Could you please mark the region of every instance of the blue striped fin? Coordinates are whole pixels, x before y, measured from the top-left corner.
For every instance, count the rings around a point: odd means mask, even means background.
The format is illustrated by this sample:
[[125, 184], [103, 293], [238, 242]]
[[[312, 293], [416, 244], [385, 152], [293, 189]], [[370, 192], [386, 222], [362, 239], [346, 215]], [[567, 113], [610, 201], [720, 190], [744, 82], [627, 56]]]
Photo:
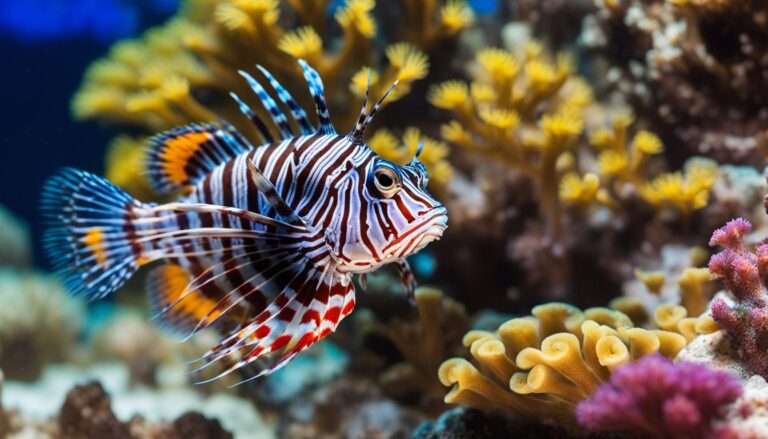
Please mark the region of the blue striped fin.
[[278, 96], [281, 101], [288, 106], [295, 120], [299, 123], [302, 136], [316, 132], [314, 128], [309, 121], [306, 113], [295, 100], [288, 90], [287, 90], [273, 77], [269, 71], [260, 65], [256, 66], [268, 80], [277, 93]]
[[252, 148], [247, 142], [228, 125], [223, 128], [213, 124], [207, 123], [189, 125], [170, 130], [153, 137], [150, 141], [146, 167], [150, 182], [155, 190], [162, 194], [178, 190], [185, 186], [195, 184], [203, 178], [217, 166]]
[[251, 75], [240, 69], [239, 74], [246, 79], [249, 85], [259, 98], [264, 106], [271, 116], [280, 133], [281, 140], [282, 139], [293, 137], [293, 133], [291, 129], [287, 118], [274, 100], [266, 91]]
[[318, 132], [325, 135], [332, 134], [336, 134], [336, 130], [331, 121], [327, 105], [325, 100], [322, 81], [317, 71], [308, 65], [304, 60], [300, 59], [299, 62], [302, 68], [305, 79], [309, 85], [310, 91], [315, 103], [319, 125]]
[[133, 209], [144, 206], [129, 195], [106, 180], [90, 173], [69, 168], [65, 168], [44, 184], [41, 200], [41, 209], [47, 228], [43, 237], [44, 250], [55, 271], [71, 294], [89, 299], [100, 299], [112, 293], [123, 285], [144, 262], [130, 235], [130, 225]]
[[240, 110], [257, 128], [265, 143], [272, 143], [274, 139], [267, 126], [261, 118], [243, 101], [234, 92], [230, 92], [230, 96], [235, 100], [238, 105]]

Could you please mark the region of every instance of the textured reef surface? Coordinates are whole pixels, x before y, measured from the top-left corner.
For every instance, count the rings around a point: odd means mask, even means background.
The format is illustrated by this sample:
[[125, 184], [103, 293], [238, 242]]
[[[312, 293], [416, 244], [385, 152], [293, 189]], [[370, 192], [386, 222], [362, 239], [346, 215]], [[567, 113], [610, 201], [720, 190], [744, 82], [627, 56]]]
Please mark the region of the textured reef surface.
[[[768, 161], [768, 4], [755, 0], [297, 0], [69, 1], [0, 2], [0, 37], [35, 43], [82, 36], [113, 44], [87, 66], [69, 104], [73, 123], [90, 124], [113, 140], [90, 148], [103, 158], [103, 174], [133, 196], [147, 202], [168, 202], [168, 196], [154, 192], [145, 164], [153, 135], [184, 124], [226, 121], [254, 145], [284, 128], [278, 125], [257, 130], [229, 96], [234, 91], [261, 119], [272, 120], [237, 72], [268, 68], [305, 109], [314, 107], [296, 58], [305, 59], [322, 77], [329, 111], [340, 132], [352, 132], [368, 87], [373, 103], [397, 80], [364, 141], [384, 159], [404, 166], [422, 146], [420, 159], [429, 174], [428, 190], [448, 208], [449, 226], [442, 239], [409, 258], [418, 285], [412, 298], [403, 293], [402, 273], [388, 266], [357, 282], [357, 308], [334, 332], [270, 375], [236, 385], [250, 377], [247, 367], [213, 381], [228, 365], [205, 368], [194, 362], [221, 340], [210, 330], [182, 343], [155, 323], [144, 290], [144, 270], [108, 300], [88, 303], [67, 293], [64, 283], [34, 253], [32, 226], [0, 205], [0, 438], [291, 438], [768, 438], [768, 186], [763, 171]], [[285, 103], [274, 89], [263, 93]]]

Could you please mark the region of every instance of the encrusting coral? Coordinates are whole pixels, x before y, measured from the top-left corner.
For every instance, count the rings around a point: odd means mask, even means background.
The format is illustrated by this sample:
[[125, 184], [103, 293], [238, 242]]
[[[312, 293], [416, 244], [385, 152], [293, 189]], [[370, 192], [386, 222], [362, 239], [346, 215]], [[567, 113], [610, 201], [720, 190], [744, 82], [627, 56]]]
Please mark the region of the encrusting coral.
[[750, 251], [744, 241], [745, 237], [751, 230], [751, 225], [747, 220], [739, 218], [733, 220], [713, 233], [710, 245], [722, 247], [722, 251], [711, 258], [709, 268], [713, 275], [721, 279], [725, 287], [735, 298], [736, 304], [730, 304], [722, 298], [716, 298], [711, 304], [711, 313], [715, 321], [736, 338], [744, 361], [750, 370], [768, 379], [768, 242], [764, 241], [758, 243], [754, 251]]
[[764, 2], [703, 0], [643, 0], [615, 1], [597, 1], [598, 11], [585, 22], [582, 38], [584, 43], [607, 61], [608, 71], [602, 72], [622, 95], [669, 139], [678, 152], [693, 151], [725, 161], [749, 160], [756, 164], [762, 162], [768, 143], [765, 128], [768, 118], [767, 82], [763, 74], [767, 67], [765, 22], [768, 8]]
[[0, 309], [0, 367], [9, 379], [24, 380], [33, 380], [37, 378], [46, 364], [53, 361], [64, 360], [74, 349], [84, 318], [84, 305], [68, 295], [61, 284], [51, 276], [35, 273], [19, 273], [11, 269], [1, 269], [0, 274], [0, 301], [3, 305]]
[[[470, 350], [474, 363], [462, 358], [449, 359], [439, 367], [439, 376], [442, 384], [453, 387], [445, 397], [447, 403], [460, 403], [483, 409], [501, 408], [527, 416], [552, 419], [573, 424], [575, 404], [591, 395], [602, 382], [610, 378], [613, 370], [649, 354], [657, 353], [672, 359], [687, 343], [687, 338], [676, 332], [660, 329], [646, 329], [634, 326], [628, 315], [606, 308], [591, 308], [583, 311], [566, 304], [552, 303], [534, 307], [531, 317], [515, 318], [501, 325], [495, 333], [483, 331], [469, 331], [462, 341]], [[671, 323], [665, 315], [659, 315], [659, 323]]]
[[607, 383], [602, 384], [590, 398], [578, 404], [576, 412], [579, 423], [590, 430], [624, 430], [657, 438], [704, 438], [715, 437], [715, 422], [726, 415], [727, 406], [737, 400], [742, 393], [740, 382], [732, 375], [726, 372], [712, 370], [703, 364], [688, 362], [674, 363], [658, 355], [652, 355], [616, 369]]
[[[324, 17], [328, 1], [228, 0], [219, 2], [187, 0], [177, 15], [165, 25], [148, 31], [140, 39], [122, 41], [113, 46], [108, 56], [93, 63], [86, 72], [83, 83], [72, 101], [72, 112], [77, 119], [95, 119], [135, 127], [149, 134], [192, 122], [215, 121], [221, 117], [231, 122], [258, 145], [262, 139], [239, 113], [226, 93], [235, 92], [247, 101], [251, 100], [246, 83], [238, 74], [238, 70], [252, 70], [257, 63], [293, 84], [301, 84], [301, 72], [294, 57], [303, 58], [317, 70], [323, 79], [331, 113], [340, 126], [353, 125], [369, 78], [372, 96], [380, 96], [397, 79], [399, 84], [388, 97], [388, 104], [408, 94], [412, 82], [425, 77], [428, 71], [428, 57], [422, 50], [453, 36], [472, 22], [472, 12], [464, 2], [453, 0], [444, 3], [432, 1], [403, 2], [406, 16], [430, 25], [405, 27], [401, 33], [406, 40], [394, 43], [379, 52], [373, 40], [379, 25], [373, 14], [375, 0], [348, 0], [335, 11], [336, 27], [327, 26]], [[131, 167], [111, 166], [124, 160], [134, 163], [138, 150], [126, 146], [136, 142], [121, 138], [111, 150], [107, 171], [116, 181], [137, 192], [145, 190], [146, 182], [132, 181], [137, 178]], [[340, 45], [330, 44], [330, 39], [338, 33], [342, 35]], [[297, 21], [305, 26], [288, 26]], [[254, 104], [257, 112], [266, 111]], [[388, 64], [380, 68], [384, 58]]]

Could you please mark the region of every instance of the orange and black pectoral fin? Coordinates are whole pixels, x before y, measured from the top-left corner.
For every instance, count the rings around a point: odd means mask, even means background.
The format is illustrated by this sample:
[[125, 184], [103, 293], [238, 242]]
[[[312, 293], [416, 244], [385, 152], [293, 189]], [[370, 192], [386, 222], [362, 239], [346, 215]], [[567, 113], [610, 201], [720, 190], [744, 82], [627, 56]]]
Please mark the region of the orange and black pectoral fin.
[[153, 137], [150, 141], [147, 158], [146, 169], [152, 185], [157, 192], [163, 194], [177, 191], [186, 186], [194, 184], [211, 172], [218, 165], [236, 157], [240, 154], [253, 148], [231, 125], [221, 122], [221, 126], [209, 123], [188, 125], [170, 130]]

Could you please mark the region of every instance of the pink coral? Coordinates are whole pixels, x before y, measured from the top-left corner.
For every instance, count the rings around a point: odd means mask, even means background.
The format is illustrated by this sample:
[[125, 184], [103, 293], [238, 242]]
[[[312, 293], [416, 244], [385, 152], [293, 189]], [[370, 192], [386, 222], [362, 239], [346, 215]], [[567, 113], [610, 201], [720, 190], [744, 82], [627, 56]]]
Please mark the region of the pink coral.
[[712, 422], [725, 415], [725, 407], [738, 399], [742, 392], [739, 381], [727, 372], [712, 370], [702, 364], [687, 362], [675, 364], [660, 355], [653, 355], [641, 359], [635, 363], [623, 366], [614, 371], [609, 382], [602, 384], [590, 398], [578, 404], [576, 412], [579, 423], [590, 430], [633, 430], [656, 438], [701, 438], [714, 437], [717, 433]]
[[739, 218], [730, 221], [723, 227], [714, 232], [710, 244], [723, 247], [723, 251], [713, 256], [709, 263], [710, 272], [721, 279], [726, 288], [731, 292], [736, 300], [735, 306], [720, 298], [713, 301], [711, 308], [713, 318], [728, 332], [734, 336], [740, 348], [741, 354], [747, 366], [753, 372], [768, 378], [768, 240], [758, 243], [754, 252], [750, 251], [744, 243], [744, 237], [751, 231], [751, 224], [746, 220]]

